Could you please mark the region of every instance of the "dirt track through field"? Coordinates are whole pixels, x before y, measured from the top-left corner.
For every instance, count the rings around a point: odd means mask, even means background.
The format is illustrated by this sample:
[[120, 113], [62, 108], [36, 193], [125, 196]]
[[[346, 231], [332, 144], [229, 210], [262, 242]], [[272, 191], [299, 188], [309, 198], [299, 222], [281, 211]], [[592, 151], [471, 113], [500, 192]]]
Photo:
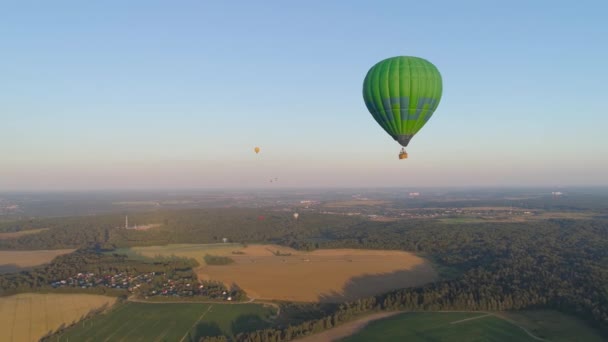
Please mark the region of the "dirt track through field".
[[492, 316], [491, 314], [486, 314], [484, 315], [478, 316], [464, 319], [456, 321], [450, 322], [450, 324], [458, 324], [469, 321], [474, 320], [480, 319], [485, 317]]

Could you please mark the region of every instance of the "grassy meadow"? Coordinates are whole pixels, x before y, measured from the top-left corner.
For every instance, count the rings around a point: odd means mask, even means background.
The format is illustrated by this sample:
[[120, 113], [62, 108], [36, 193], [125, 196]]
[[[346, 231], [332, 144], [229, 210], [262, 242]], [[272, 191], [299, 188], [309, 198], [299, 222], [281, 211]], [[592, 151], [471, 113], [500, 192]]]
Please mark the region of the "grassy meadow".
[[107, 341], [111, 340], [140, 341], [198, 341], [198, 337], [205, 336], [226, 335], [231, 336], [240, 332], [272, 325], [271, 319], [275, 314], [274, 308], [256, 304], [210, 304], [188, 303], [144, 303], [128, 302], [117, 307], [113, 310], [77, 325], [69, 329], [52, 341]]
[[500, 318], [484, 313], [445, 312], [447, 313], [404, 313], [369, 323], [366, 327], [349, 337], [339, 340], [343, 342], [377, 341], [396, 342], [400, 341], [417, 342], [435, 341], [454, 342], [467, 341], [471, 342], [478, 341], [514, 341], [523, 342], [536, 340], [518, 327]]

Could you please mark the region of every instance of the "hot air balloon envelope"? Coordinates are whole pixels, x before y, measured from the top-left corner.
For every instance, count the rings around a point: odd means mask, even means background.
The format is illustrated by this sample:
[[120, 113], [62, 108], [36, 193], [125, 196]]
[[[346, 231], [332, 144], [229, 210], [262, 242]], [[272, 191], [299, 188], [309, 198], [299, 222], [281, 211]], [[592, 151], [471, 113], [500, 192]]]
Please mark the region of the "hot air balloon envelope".
[[442, 79], [438, 70], [433, 64], [422, 58], [406, 56], [399, 56], [386, 59], [379, 62], [368, 71], [363, 84], [363, 97], [367, 108], [377, 122], [388, 134], [405, 147], [416, 133], [421, 129], [432, 116], [440, 101], [442, 92]]

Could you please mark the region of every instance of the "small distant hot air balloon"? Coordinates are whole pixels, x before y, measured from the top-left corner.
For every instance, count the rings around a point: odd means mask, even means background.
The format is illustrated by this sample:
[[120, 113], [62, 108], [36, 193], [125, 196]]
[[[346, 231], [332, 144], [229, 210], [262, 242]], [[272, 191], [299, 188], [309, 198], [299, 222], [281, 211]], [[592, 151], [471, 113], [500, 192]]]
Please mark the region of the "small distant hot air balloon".
[[259, 154], [260, 150], [260, 147], [255, 146], [257, 147], [254, 148], [254, 152], [257, 154]]
[[405, 148], [413, 137], [427, 122], [431, 117], [439, 104], [442, 93], [442, 78], [437, 68], [430, 62], [422, 58], [407, 56], [399, 56], [383, 60], [374, 65], [368, 72], [363, 83], [363, 97], [367, 108], [379, 125], [394, 139], [400, 143], [403, 147], [398, 159], [407, 159]]
[[299, 215], [296, 211], [296, 213], [293, 213], [293, 216], [295, 220], [298, 220]]

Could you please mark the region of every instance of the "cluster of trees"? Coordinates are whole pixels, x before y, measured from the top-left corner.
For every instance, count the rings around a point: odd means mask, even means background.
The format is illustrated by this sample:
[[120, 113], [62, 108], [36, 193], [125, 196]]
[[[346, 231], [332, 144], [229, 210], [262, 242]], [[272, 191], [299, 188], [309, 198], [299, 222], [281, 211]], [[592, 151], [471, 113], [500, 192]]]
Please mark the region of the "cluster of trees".
[[207, 265], [226, 265], [231, 264], [235, 262], [232, 258], [224, 256], [218, 256], [207, 254], [204, 256], [204, 260]]

